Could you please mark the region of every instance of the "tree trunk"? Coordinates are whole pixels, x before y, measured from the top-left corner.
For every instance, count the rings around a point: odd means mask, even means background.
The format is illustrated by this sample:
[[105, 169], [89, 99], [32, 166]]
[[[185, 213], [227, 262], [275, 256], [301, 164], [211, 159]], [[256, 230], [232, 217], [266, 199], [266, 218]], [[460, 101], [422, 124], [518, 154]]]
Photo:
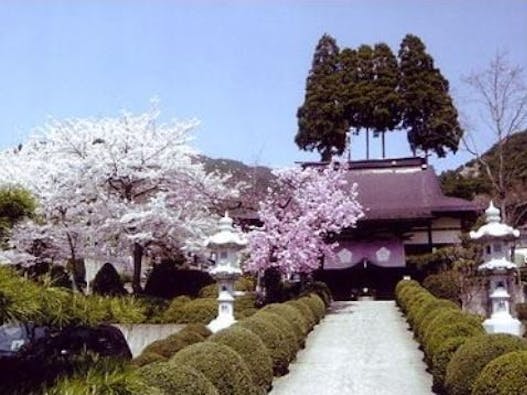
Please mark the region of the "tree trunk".
[[142, 260], [144, 249], [140, 244], [136, 243], [135, 242], [133, 252], [133, 275], [132, 286], [134, 294], [138, 294], [142, 293], [141, 282], [141, 276]]
[[369, 130], [370, 129], [366, 128], [366, 159], [369, 159], [370, 155], [369, 154]]
[[386, 157], [385, 152], [385, 132], [383, 132], [381, 133], [382, 141], [382, 158], [384, 159]]

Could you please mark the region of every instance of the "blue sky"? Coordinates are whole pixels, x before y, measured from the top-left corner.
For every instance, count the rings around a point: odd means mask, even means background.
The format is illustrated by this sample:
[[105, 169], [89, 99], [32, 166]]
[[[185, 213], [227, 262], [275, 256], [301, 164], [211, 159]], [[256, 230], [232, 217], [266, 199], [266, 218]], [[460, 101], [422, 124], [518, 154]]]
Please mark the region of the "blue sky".
[[[45, 1], [3, 0], [0, 4], [0, 149], [23, 141], [33, 128], [43, 124], [49, 118], [113, 116], [125, 109], [136, 113], [148, 109], [150, 98], [159, 97], [163, 118], [197, 118], [202, 121], [194, 145], [208, 156], [238, 159], [250, 164], [278, 166], [290, 165], [297, 160], [317, 159], [318, 155], [299, 152], [293, 141], [296, 130], [296, 110], [303, 100], [305, 81], [315, 45], [324, 32], [331, 34], [341, 47], [355, 47], [363, 43], [387, 42], [395, 52], [405, 33], [412, 33], [421, 37], [451, 86], [462, 107], [466, 97], [461, 82], [461, 76], [483, 68], [498, 49], [505, 49], [514, 63], [527, 67], [527, 1], [300, 1], [111, 1]], [[388, 156], [409, 155], [405, 134], [398, 131], [388, 139]], [[470, 157], [460, 154], [441, 160], [431, 160], [439, 169], [452, 168]], [[353, 157], [364, 158], [364, 140], [358, 137], [353, 144]], [[372, 140], [372, 156], [379, 156], [380, 141]], [[465, 110], [476, 119], [478, 114], [471, 110]]]

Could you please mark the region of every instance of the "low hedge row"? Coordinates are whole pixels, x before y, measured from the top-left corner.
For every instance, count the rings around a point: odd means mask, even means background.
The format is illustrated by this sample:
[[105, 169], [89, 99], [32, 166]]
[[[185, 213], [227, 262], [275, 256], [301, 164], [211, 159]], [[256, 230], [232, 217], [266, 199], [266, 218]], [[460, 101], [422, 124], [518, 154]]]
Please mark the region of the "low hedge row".
[[[305, 338], [310, 331], [325, 316], [326, 308], [324, 302], [317, 294], [313, 293], [293, 301], [269, 305], [250, 316], [240, 320], [235, 324], [210, 336], [204, 341], [195, 342], [174, 352], [185, 340], [192, 341], [205, 336], [190, 324], [183, 331], [148, 346], [140, 357], [134, 360], [135, 365], [140, 366], [139, 373], [147, 384], [157, 387], [165, 393], [192, 394], [218, 394], [222, 395], [251, 394], [260, 395], [268, 392], [271, 388], [273, 377], [288, 373], [288, 366], [304, 343]], [[185, 330], [190, 333], [182, 335]], [[148, 364], [147, 360], [155, 361]]]
[[[413, 280], [403, 280], [396, 285], [396, 301], [406, 317], [425, 354], [425, 359], [433, 375], [433, 389], [436, 393], [452, 395], [469, 395], [525, 393], [513, 390], [519, 388], [526, 389], [525, 368], [527, 341], [517, 336], [505, 334], [485, 334], [481, 317], [463, 312], [451, 301], [437, 298]], [[502, 376], [508, 379], [497, 379]], [[499, 382], [505, 385], [495, 384]]]

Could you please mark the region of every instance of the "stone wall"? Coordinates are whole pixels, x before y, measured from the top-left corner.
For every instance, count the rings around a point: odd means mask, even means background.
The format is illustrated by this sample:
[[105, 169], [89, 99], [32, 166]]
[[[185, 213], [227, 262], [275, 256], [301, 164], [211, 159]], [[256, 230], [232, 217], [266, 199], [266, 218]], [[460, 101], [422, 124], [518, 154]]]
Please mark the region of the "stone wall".
[[128, 344], [134, 358], [139, 355], [147, 345], [157, 340], [165, 338], [170, 335], [177, 332], [183, 328], [186, 324], [114, 324], [113, 326], [118, 328], [123, 334]]

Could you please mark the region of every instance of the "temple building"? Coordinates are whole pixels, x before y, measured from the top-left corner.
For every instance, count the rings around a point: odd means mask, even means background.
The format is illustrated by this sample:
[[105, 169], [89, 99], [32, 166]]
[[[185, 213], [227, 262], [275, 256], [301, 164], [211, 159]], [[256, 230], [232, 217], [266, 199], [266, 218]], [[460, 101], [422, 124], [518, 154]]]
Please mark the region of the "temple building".
[[[323, 268], [316, 273], [316, 278], [325, 281], [330, 287], [336, 299], [347, 299], [362, 294], [371, 295], [380, 299], [392, 299], [395, 285], [403, 276], [412, 273], [406, 265], [407, 255], [431, 252], [436, 248], [460, 243], [461, 232], [468, 231], [481, 212], [481, 208], [472, 202], [462, 199], [445, 196], [441, 189], [438, 177], [425, 158], [408, 158], [355, 161], [340, 164], [349, 168], [349, 181], [358, 184], [358, 200], [364, 208], [365, 216], [359, 222], [356, 228], [348, 229], [337, 236], [339, 244], [336, 260], [325, 259]], [[303, 166], [323, 166], [328, 165], [323, 163], [304, 163]]]

